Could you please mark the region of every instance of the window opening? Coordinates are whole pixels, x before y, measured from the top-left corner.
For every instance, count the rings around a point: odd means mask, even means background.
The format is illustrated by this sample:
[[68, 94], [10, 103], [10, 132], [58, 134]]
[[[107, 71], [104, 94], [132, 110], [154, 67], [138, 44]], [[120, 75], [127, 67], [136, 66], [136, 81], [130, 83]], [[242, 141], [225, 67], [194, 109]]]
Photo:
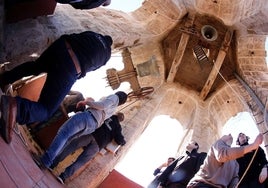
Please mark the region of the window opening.
[[142, 186], [147, 187], [150, 182], [154, 179], [153, 172], [157, 167], [167, 160], [168, 157], [176, 157], [177, 152], [179, 144], [181, 140], [183, 133], [183, 129], [181, 125], [177, 120], [165, 115], [161, 115], [154, 118], [139, 138], [133, 145], [125, 156], [115, 167], [116, 170], [128, 178]]

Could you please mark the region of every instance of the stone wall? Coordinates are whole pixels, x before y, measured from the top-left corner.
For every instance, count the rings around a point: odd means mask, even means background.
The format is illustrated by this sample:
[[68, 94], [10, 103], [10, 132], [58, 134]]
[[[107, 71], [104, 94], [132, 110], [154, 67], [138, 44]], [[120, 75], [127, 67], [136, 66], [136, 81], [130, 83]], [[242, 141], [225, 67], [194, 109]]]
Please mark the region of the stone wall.
[[[180, 20], [189, 10], [213, 15], [220, 18], [226, 25], [232, 25], [242, 20], [241, 25], [245, 28], [249, 23], [258, 22], [259, 14], [255, 12], [261, 6], [263, 11], [268, 7], [253, 1], [209, 1], [189, 0], [181, 1], [169, 0], [163, 5], [161, 0], [148, 0], [136, 11], [129, 14], [119, 11], [113, 11], [101, 8], [86, 11], [76, 10], [67, 5], [57, 5], [54, 15], [46, 17], [39, 17], [5, 25], [0, 46], [3, 44], [0, 62], [11, 62], [7, 68], [11, 68], [25, 61], [36, 59], [46, 47], [62, 34], [91, 30], [112, 36], [114, 40], [113, 48], [114, 52], [129, 47], [134, 66], [149, 60], [154, 55], [156, 62], [159, 67], [159, 76], [137, 77], [142, 87], [152, 86], [156, 89], [150, 97], [137, 101], [132, 101], [124, 106], [121, 111], [125, 113], [126, 118], [123, 124], [123, 132], [128, 142], [125, 146], [121, 148], [115, 156], [109, 152], [103, 156], [98, 155], [79, 176], [75, 176], [67, 183], [68, 187], [76, 188], [85, 187], [96, 187], [109, 173], [120, 159], [124, 156], [135, 141], [142, 133], [155, 115], [167, 115], [178, 120], [184, 128], [184, 136], [178, 149], [179, 154], [185, 147], [185, 143], [192, 139], [201, 143], [200, 151], [207, 151], [209, 147], [221, 134], [221, 129], [227, 121], [238, 113], [246, 111], [253, 114], [259, 129], [263, 133], [268, 131], [263, 118], [263, 113], [255, 109], [256, 103], [242, 85], [236, 79], [227, 82], [204, 101], [200, 99], [197, 92], [183, 87], [176, 83], [166, 83], [165, 66], [162, 52], [159, 42]], [[264, 44], [266, 39], [266, 35], [257, 35], [266, 31], [260, 29], [254, 34], [250, 34], [244, 30], [238, 31], [239, 35], [237, 45], [238, 74], [245, 80], [264, 104], [267, 102], [268, 86], [267, 65], [265, 61], [266, 53]], [[265, 134], [265, 144], [268, 138]]]

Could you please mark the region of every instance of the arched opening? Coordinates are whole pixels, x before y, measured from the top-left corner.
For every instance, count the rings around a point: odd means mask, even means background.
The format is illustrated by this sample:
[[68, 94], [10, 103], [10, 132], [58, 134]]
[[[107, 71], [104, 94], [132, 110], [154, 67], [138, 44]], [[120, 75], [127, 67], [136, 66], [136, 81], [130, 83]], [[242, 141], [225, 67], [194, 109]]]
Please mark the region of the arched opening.
[[154, 118], [137, 141], [135, 142], [126, 155], [117, 165], [115, 168], [117, 171], [123, 174], [130, 179], [145, 187], [154, 179], [153, 172], [156, 168], [166, 161], [168, 157], [176, 157], [177, 152], [180, 141], [183, 133], [183, 129], [181, 125], [177, 120], [165, 115], [161, 115]]
[[[249, 143], [252, 143], [257, 135], [259, 134], [259, 131], [254, 120], [250, 114], [251, 113], [245, 112], [241, 112], [234, 116], [227, 121], [222, 130], [222, 135], [231, 133], [233, 137], [233, 142], [232, 146], [235, 147], [237, 146], [235, 142], [239, 133], [242, 132], [248, 136], [250, 137]], [[266, 151], [264, 147], [264, 143], [260, 146]]]

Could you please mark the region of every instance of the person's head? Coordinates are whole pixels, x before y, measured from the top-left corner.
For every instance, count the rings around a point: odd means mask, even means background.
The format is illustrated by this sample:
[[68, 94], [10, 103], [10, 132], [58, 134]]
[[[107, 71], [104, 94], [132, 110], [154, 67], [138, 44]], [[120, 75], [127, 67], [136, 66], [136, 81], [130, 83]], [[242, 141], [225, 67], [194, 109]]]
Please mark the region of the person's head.
[[107, 6], [111, 4], [111, 0], [107, 0], [101, 5], [103, 6]]
[[221, 140], [225, 142], [227, 145], [231, 146], [233, 141], [233, 138], [231, 134], [227, 134], [229, 135], [223, 135], [221, 138]]
[[248, 142], [249, 138], [248, 136], [247, 136], [243, 133], [239, 133], [237, 138], [236, 143], [238, 145], [242, 145]]
[[169, 157], [167, 161], [167, 165], [169, 165], [176, 159], [173, 157]]
[[114, 94], [117, 95], [119, 99], [119, 101], [118, 106], [124, 104], [126, 102], [127, 98], [127, 94], [126, 93], [122, 91], [119, 91]]
[[194, 141], [190, 141], [186, 147], [186, 150], [190, 152], [195, 149], [197, 151], [199, 148], [199, 144], [198, 143]]
[[113, 44], [113, 40], [111, 36], [107, 35], [105, 35], [104, 38], [107, 45], [107, 46], [111, 46]]
[[119, 112], [116, 114], [120, 123], [121, 122], [124, 120], [124, 114], [120, 112]]

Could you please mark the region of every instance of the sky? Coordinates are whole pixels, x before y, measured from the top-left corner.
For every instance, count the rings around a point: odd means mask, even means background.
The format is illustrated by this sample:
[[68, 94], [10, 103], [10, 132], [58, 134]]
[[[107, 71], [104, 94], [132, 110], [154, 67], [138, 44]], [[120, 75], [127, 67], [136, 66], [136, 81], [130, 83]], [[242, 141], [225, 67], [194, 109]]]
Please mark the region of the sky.
[[121, 10], [125, 12], [130, 12], [135, 10], [141, 6], [143, 1], [145, 0], [111, 0], [111, 4], [108, 6], [106, 8], [118, 10]]
[[124, 68], [123, 62], [122, 59], [121, 54], [112, 54], [111, 58], [110, 59], [105, 66], [103, 66], [98, 69], [87, 74], [84, 78], [77, 80], [75, 84], [73, 85], [72, 90], [81, 91], [85, 98], [86, 97], [91, 97], [96, 100], [98, 100], [104, 96], [106, 96], [114, 93], [120, 90], [125, 91], [129, 91], [130, 89], [130, 85], [126, 82], [122, 83], [118, 89], [114, 90], [110, 87], [106, 78], [106, 70], [112, 68], [114, 68], [119, 71]]
[[130, 149], [124, 158], [116, 165], [115, 169], [130, 179], [134, 181], [144, 187], [145, 187], [154, 179], [153, 173], [155, 169], [166, 161], [168, 157], [175, 157], [177, 152], [178, 146], [182, 137], [183, 132], [182, 127], [178, 121], [174, 119], [169, 118], [169, 116], [163, 115], [154, 118], [142, 134]]

